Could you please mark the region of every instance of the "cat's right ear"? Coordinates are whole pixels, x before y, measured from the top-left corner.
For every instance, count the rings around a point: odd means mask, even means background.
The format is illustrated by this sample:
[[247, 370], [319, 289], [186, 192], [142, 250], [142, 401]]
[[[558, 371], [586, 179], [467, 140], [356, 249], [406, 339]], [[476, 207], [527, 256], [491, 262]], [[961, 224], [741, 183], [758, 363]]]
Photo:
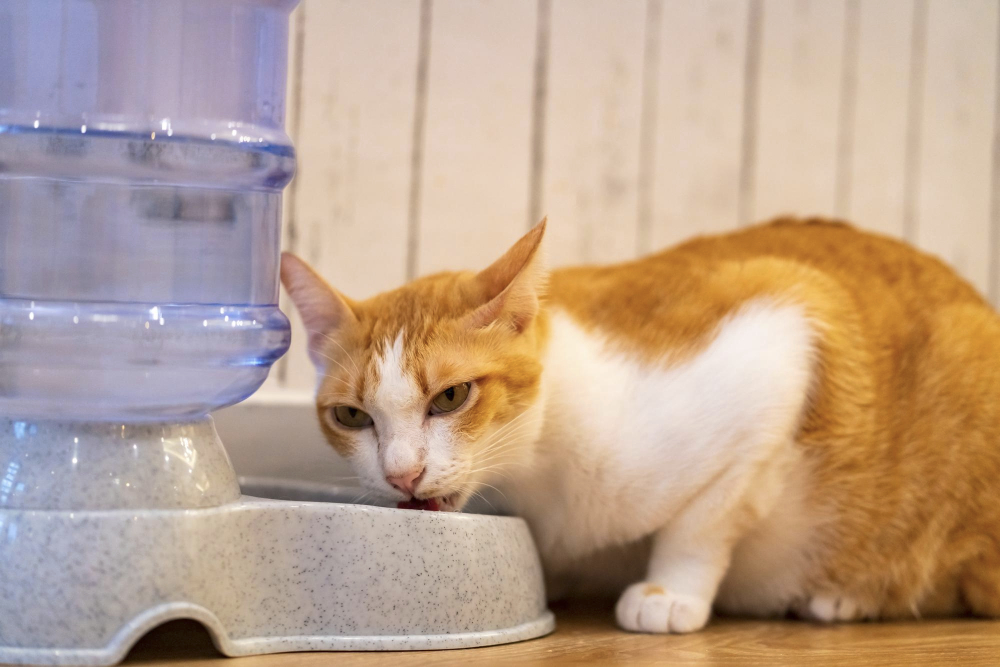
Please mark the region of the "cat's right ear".
[[308, 334], [308, 351], [310, 358], [316, 367], [321, 370], [326, 366], [327, 360], [323, 352], [327, 338], [346, 325], [356, 321], [356, 317], [347, 299], [334, 289], [306, 263], [295, 255], [285, 252], [281, 255], [281, 265], [280, 269], [281, 281], [292, 300], [302, 319]]

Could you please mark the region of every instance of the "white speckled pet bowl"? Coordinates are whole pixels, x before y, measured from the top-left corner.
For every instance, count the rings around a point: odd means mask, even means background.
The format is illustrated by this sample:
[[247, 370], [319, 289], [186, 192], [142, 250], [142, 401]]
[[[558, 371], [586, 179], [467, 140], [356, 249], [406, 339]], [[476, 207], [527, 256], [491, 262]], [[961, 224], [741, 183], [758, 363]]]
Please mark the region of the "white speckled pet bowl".
[[[79, 424], [71, 435], [54, 424], [6, 438], [19, 427], [9, 421], [0, 436], [0, 470], [18, 470], [15, 481], [0, 486], [0, 663], [111, 665], [121, 659], [136, 640], [153, 627], [173, 619], [194, 619], [205, 625], [219, 650], [229, 656], [306, 650], [412, 650], [484, 646], [535, 638], [551, 631], [555, 622], [546, 607], [541, 567], [526, 523], [511, 517], [412, 511], [339, 503], [351, 499], [345, 490], [308, 484], [247, 482], [242, 495], [209, 419], [198, 424], [200, 439], [166, 426], [155, 434], [126, 427], [121, 443], [91, 442], [79, 451], [117, 452], [124, 456], [92, 456], [71, 464], [57, 444], [82, 438]], [[51, 469], [63, 473], [68, 464], [86, 472], [73, 478], [80, 485], [55, 498], [47, 494]], [[121, 506], [122, 494], [110, 493], [125, 488], [155, 489], [155, 494], [140, 493], [143, 509]], [[85, 436], [106, 438], [102, 424]]]

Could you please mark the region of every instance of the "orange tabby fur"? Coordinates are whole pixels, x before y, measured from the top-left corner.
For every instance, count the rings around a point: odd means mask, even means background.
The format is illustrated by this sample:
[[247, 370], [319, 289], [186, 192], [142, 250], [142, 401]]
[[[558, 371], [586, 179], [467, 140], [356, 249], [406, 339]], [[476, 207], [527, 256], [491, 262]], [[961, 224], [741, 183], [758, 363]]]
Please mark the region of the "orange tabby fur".
[[[475, 404], [455, 417], [454, 428], [475, 458], [479, 441], [525, 411], [538, 396], [552, 311], [567, 313], [580, 327], [599, 334], [619, 353], [648, 365], [670, 367], [698, 355], [712, 341], [722, 322], [745, 304], [761, 297], [802, 307], [817, 332], [813, 384], [794, 439], [812, 473], [804, 502], [822, 521], [815, 530], [807, 589], [852, 599], [860, 617], [889, 618], [964, 613], [1000, 617], [1000, 318], [973, 289], [941, 262], [902, 243], [835, 222], [780, 220], [729, 234], [698, 238], [650, 257], [614, 266], [569, 268], [550, 272], [547, 289], [537, 250], [545, 226], [538, 227], [484, 273], [441, 273], [355, 304], [329, 290], [337, 304], [312, 317], [316, 276], [290, 255], [283, 261], [283, 279], [309, 325], [323, 334], [311, 344], [324, 370], [316, 404], [326, 436], [340, 453], [352, 456], [356, 435], [330, 425], [329, 408], [339, 404], [369, 405], [379, 378], [376, 361], [402, 330], [405, 367], [428, 398], [454, 383], [477, 381]], [[423, 495], [432, 496], [455, 480], [445, 480]]]
[[822, 330], [816, 386], [797, 439], [816, 471], [810, 502], [830, 508], [838, 517], [821, 531], [827, 560], [815, 576], [815, 587], [845, 592], [862, 606], [863, 615], [886, 618], [970, 612], [1000, 616], [1000, 318], [971, 287], [940, 261], [891, 239], [857, 231], [845, 223], [781, 220], [730, 234], [696, 239], [662, 253], [620, 266], [574, 268], [552, 273], [550, 298], [589, 326], [611, 333], [622, 348], [650, 359], [702, 345], [720, 319], [749, 298], [763, 294], [802, 303]]

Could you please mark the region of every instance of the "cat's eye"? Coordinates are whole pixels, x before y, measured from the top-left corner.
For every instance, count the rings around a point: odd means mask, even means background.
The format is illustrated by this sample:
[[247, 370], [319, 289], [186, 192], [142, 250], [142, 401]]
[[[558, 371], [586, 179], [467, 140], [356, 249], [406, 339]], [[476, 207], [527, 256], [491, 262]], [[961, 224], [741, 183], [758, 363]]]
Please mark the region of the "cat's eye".
[[361, 428], [369, 426], [373, 424], [373, 420], [369, 414], [357, 408], [341, 405], [333, 408], [332, 412], [337, 422], [346, 427], [351, 428]]
[[430, 414], [440, 414], [454, 411], [463, 405], [466, 401], [470, 393], [471, 383], [466, 382], [461, 384], [455, 385], [446, 389], [439, 394], [431, 401]]

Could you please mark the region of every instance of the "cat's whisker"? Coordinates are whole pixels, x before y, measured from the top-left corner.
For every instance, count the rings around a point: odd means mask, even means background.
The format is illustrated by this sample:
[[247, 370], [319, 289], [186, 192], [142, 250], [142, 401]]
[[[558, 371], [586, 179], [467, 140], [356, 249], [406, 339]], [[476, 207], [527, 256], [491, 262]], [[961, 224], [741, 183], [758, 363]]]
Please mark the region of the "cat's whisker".
[[507, 434], [502, 438], [495, 441], [490, 441], [478, 454], [480, 455], [489, 454], [508, 445], [524, 434], [523, 430], [518, 429]]
[[503, 464], [498, 464], [494, 466], [488, 466], [476, 469], [470, 473], [477, 475], [481, 473], [490, 473], [498, 475], [506, 479], [513, 481], [513, 477], [510, 476], [512, 471], [508, 471]]
[[373, 497], [375, 492], [372, 490], [367, 490], [352, 500], [350, 504], [361, 504], [364, 502], [369, 500]]
[[346, 374], [352, 377], [356, 377], [355, 373], [352, 373], [350, 369], [345, 366], [340, 362], [332, 357], [321, 352], [320, 351], [319, 355], [324, 358], [340, 367]]
[[527, 462], [514, 457], [512, 453], [503, 452], [499, 452], [490, 457], [474, 460], [474, 465], [478, 467], [486, 465], [506, 465], [522, 467], [530, 465]]
[[478, 455], [484, 455], [489, 454], [501, 448], [526, 434], [523, 430], [515, 430], [496, 440], [488, 442], [484, 447], [477, 452]]
[[481, 481], [483, 479], [491, 479], [495, 481], [501, 481], [505, 484], [516, 482], [516, 479], [508, 473], [501, 471], [488, 471], [484, 472], [477, 472], [477, 478], [479, 478], [481, 483], [486, 483]]
[[481, 464], [475, 467], [470, 469], [468, 474], [472, 475], [482, 471], [494, 469], [498, 468], [502, 469], [507, 467], [507, 464], [500, 462], [487, 465]]
[[524, 418], [530, 413], [525, 411], [502, 426], [489, 436], [490, 440], [496, 439], [504, 434], [519, 423]]
[[494, 433], [494, 437], [502, 433], [518, 424], [528, 417], [532, 415], [531, 412], [526, 410], [512, 419]]
[[487, 465], [499, 465], [524, 468], [526, 467], [530, 467], [530, 463], [516, 459], [505, 460], [507, 457], [505, 453], [499, 453], [491, 457], [477, 460], [475, 464], [480, 467]]
[[535, 426], [541, 422], [540, 418], [530, 421], [516, 423], [520, 418], [519, 416], [490, 436], [485, 445], [482, 451], [486, 452], [495, 447], [498, 442], [505, 442], [511, 435], [519, 434], [525, 429]]
[[367, 495], [367, 492], [366, 494], [362, 494], [351, 499], [349, 503], [350, 504], [362, 504], [364, 499], [366, 499]]
[[492, 433], [490, 437], [493, 439], [500, 437], [520, 424], [522, 419], [529, 413], [525, 412], [511, 420]]
[[487, 504], [493, 512], [497, 512], [497, 509], [490, 500], [483, 495], [479, 490], [473, 490], [470, 499], [477, 497]]
[[497, 462], [485, 462], [474, 469], [474, 472], [484, 471], [497, 469], [505, 471], [512, 471], [516, 469], [523, 469], [529, 467], [528, 465], [513, 461], [499, 461]]
[[518, 428], [510, 431], [497, 438], [488, 441], [481, 451], [483, 453], [487, 453], [492, 450], [505, 443], [509, 442], [513, 439], [521, 436], [535, 424], [526, 423], [528, 424], [523, 424]]
[[510, 501], [502, 491], [496, 487], [490, 484], [483, 482], [479, 482], [478, 484], [492, 489], [498, 493], [503, 498], [505, 502], [509, 504]]
[[473, 465], [479, 466], [497, 464], [503, 464], [512, 466], [525, 467], [530, 464], [517, 458], [513, 452], [500, 451], [488, 457], [476, 458]]
[[485, 473], [494, 474], [509, 480], [513, 480], [509, 468], [530, 468], [529, 464], [523, 461], [516, 460], [505, 460], [515, 456], [513, 452], [508, 451], [504, 448], [520, 436], [526, 430], [535, 427], [541, 420], [540, 418], [528, 419], [531, 413], [525, 412], [516, 417], [492, 434], [475, 458], [475, 468], [471, 469], [468, 474], [473, 475]]
[[[343, 346], [332, 336], [322, 331], [311, 329], [307, 329], [306, 331], [311, 334], [316, 334], [323, 337], [339, 347], [343, 351], [345, 356], [351, 363], [353, 365], [355, 374], [359, 375], [362, 373], [353, 358]], [[346, 372], [350, 373], [350, 371], [344, 366], [328, 355], [321, 353], [319, 354], [328, 360], [338, 364]]]
[[358, 374], [361, 374], [360, 368], [357, 365], [352, 356], [348, 352], [344, 346], [331, 336], [327, 334], [322, 334], [329, 340], [339, 347], [343, 351], [345, 355], [352, 364]]

